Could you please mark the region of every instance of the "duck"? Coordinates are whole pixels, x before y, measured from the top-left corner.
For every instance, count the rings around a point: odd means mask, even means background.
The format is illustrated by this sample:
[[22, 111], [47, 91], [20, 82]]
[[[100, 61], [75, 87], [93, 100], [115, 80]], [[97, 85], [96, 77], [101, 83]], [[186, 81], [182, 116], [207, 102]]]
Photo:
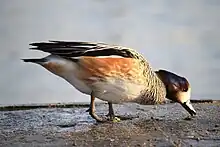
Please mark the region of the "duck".
[[52, 73], [62, 78], [82, 93], [90, 96], [90, 102], [89, 109], [87, 110], [92, 118], [99, 122], [104, 122], [108, 120], [104, 118], [97, 115], [95, 111], [95, 98], [97, 98], [108, 103], [108, 114], [109, 120], [113, 120], [116, 117], [113, 108], [113, 104], [130, 103], [136, 103], [142, 105], [156, 105], [165, 103], [167, 99], [180, 104], [192, 116], [197, 114], [190, 101], [191, 95], [191, 88], [187, 79], [172, 72], [162, 69], [155, 71], [152, 68], [149, 62], [139, 53], [135, 50], [130, 48], [117, 45], [112, 45], [104, 43], [98, 42], [72, 41], [52, 41], [50, 40], [46, 42], [35, 42], [30, 44], [30, 50], [38, 50], [49, 54], [48, 56], [41, 58], [35, 58], [21, 59], [25, 62], [29, 62], [37, 64], [43, 67]]

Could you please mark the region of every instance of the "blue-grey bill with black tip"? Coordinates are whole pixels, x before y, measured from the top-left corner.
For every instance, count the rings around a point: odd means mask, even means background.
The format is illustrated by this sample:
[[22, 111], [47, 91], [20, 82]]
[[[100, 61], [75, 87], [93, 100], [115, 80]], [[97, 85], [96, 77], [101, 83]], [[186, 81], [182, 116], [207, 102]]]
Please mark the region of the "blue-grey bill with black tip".
[[196, 115], [196, 111], [195, 110], [190, 102], [190, 100], [188, 100], [188, 101], [181, 104], [190, 114], [191, 116]]

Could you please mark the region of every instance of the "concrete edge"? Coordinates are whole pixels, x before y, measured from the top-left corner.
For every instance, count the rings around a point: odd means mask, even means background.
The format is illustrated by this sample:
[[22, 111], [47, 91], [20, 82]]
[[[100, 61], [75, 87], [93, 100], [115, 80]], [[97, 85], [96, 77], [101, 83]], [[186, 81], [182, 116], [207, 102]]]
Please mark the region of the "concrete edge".
[[[10, 105], [0, 106], [0, 111], [9, 111], [26, 110], [32, 109], [45, 108], [66, 108], [81, 107], [79, 108], [85, 107], [89, 107], [89, 103], [78, 102], [78, 103], [76, 102], [74, 103], [52, 103], [48, 104], [50, 103], [42, 104], [28, 104], [14, 105]], [[191, 100], [191, 103], [220, 103], [220, 100], [205, 99], [203, 100], [198, 99], [195, 99]], [[103, 104], [107, 103], [105, 102], [96, 102], [96, 105]], [[168, 100], [166, 103], [166, 104], [173, 103], [175, 102], [171, 101]]]

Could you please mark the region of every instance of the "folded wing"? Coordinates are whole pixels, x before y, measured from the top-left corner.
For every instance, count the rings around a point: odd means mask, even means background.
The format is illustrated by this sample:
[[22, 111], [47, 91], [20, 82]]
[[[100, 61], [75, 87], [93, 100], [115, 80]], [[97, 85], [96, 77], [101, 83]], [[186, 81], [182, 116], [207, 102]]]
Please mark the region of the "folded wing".
[[120, 46], [110, 45], [102, 43], [82, 42], [76, 42], [58, 41], [51, 41], [47, 42], [42, 42], [29, 44], [34, 47], [30, 48], [30, 49], [39, 50], [64, 57], [70, 57], [89, 56], [93, 56], [91, 57], [98, 56], [119, 56], [127, 58], [134, 58], [139, 59], [141, 56], [137, 52], [132, 49]]

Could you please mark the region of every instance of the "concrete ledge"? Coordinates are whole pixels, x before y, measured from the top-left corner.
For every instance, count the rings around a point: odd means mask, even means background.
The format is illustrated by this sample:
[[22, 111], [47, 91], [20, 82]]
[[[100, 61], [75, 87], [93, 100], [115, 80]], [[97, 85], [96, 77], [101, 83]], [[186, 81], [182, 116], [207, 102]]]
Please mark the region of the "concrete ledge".
[[[46, 108], [65, 108], [82, 107], [89, 107], [89, 103], [85, 103], [79, 102], [77, 103], [52, 103], [48, 104], [50, 103], [40, 104], [31, 104], [15, 105], [10, 105], [0, 106], [0, 111], [8, 111], [25, 110], [31, 109]], [[192, 101], [191, 99], [191, 103], [220, 103], [220, 100], [205, 99], [203, 100], [197, 99], [193, 99]], [[97, 105], [101, 104], [105, 104], [105, 102], [96, 102]], [[169, 103], [176, 103], [168, 100], [167, 99], [166, 104]]]
[[[178, 103], [168, 103], [163, 105], [147, 106], [133, 104], [113, 105], [117, 115], [121, 116], [129, 119], [116, 123], [111, 123], [97, 124], [89, 115], [86, 111], [87, 109], [86, 105], [75, 107], [74, 106], [62, 108], [63, 107], [46, 107], [34, 109], [13, 111], [0, 111], [0, 146], [29, 146], [60, 146], [140, 146], [156, 146], [160, 147], [165, 146], [194, 146], [204, 147], [211, 146], [220, 146], [220, 105], [219, 101], [207, 102], [202, 101], [198, 103], [197, 102], [193, 104], [198, 115], [190, 119], [188, 114]], [[96, 110], [97, 114], [103, 116], [106, 114], [108, 109], [106, 104], [97, 104]]]

